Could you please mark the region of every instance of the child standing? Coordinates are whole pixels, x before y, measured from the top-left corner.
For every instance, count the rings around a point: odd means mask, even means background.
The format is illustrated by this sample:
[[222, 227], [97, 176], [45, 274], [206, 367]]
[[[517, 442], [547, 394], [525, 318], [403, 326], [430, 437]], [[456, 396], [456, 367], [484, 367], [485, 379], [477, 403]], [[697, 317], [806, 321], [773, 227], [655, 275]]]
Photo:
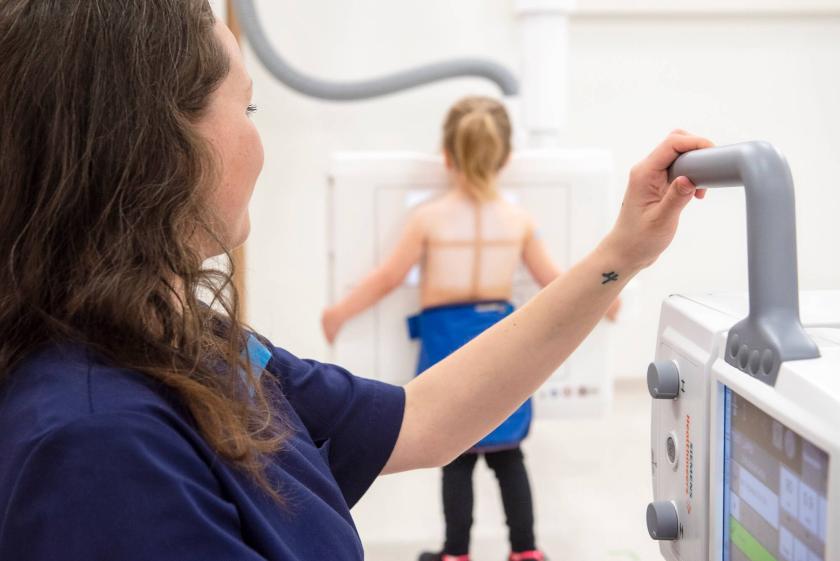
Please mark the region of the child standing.
[[[537, 231], [532, 218], [524, 209], [501, 198], [495, 179], [511, 154], [511, 124], [506, 111], [500, 102], [486, 97], [468, 97], [453, 105], [446, 119], [443, 132], [443, 150], [453, 187], [439, 197], [418, 207], [412, 214], [393, 253], [340, 302], [324, 312], [322, 322], [326, 338], [332, 343], [344, 322], [373, 305], [401, 283], [414, 265], [421, 261], [421, 313], [409, 320], [410, 334], [422, 341], [416, 373], [420, 374], [514, 311], [511, 299], [514, 271], [522, 261], [540, 286], [546, 286], [560, 274]], [[473, 504], [472, 472], [481, 453], [499, 481], [511, 546], [510, 561], [542, 561], [544, 557], [535, 544], [532, 496], [520, 444], [529, 431], [532, 406], [529, 399], [494, 431], [443, 469], [443, 502], [447, 536], [441, 553], [422, 553], [419, 561], [468, 561]], [[617, 299], [606, 314], [609, 319], [614, 319], [620, 305]]]

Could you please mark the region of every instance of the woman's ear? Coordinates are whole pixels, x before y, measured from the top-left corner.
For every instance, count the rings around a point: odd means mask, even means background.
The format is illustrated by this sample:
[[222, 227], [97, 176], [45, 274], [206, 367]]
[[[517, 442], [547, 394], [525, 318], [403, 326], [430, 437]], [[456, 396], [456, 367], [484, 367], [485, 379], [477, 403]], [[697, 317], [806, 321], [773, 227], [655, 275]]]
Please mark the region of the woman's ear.
[[450, 154], [445, 148], [443, 152], [445, 163], [446, 168], [450, 171], [454, 170], [454, 164], [453, 159]]

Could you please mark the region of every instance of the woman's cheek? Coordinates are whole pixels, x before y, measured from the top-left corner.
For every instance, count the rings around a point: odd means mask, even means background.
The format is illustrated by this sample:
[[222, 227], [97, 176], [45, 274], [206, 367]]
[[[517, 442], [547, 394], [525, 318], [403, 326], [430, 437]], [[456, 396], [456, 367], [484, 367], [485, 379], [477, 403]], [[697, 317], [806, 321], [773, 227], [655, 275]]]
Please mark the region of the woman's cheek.
[[253, 123], [249, 122], [250, 127], [249, 134], [249, 138], [246, 144], [248, 146], [249, 158], [252, 162], [252, 168], [254, 176], [254, 180], [255, 182], [263, 168], [265, 155], [264, 153], [264, 149], [259, 131]]

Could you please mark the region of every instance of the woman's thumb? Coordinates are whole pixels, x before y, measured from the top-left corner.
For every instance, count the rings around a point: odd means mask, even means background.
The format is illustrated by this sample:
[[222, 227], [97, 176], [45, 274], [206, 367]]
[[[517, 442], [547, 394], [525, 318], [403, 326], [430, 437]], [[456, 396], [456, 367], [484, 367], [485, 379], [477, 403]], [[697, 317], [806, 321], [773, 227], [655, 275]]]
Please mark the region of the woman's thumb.
[[675, 179], [668, 188], [660, 204], [661, 211], [666, 214], [676, 213], [679, 214], [682, 210], [691, 200], [695, 194], [696, 188], [688, 178], [682, 176]]

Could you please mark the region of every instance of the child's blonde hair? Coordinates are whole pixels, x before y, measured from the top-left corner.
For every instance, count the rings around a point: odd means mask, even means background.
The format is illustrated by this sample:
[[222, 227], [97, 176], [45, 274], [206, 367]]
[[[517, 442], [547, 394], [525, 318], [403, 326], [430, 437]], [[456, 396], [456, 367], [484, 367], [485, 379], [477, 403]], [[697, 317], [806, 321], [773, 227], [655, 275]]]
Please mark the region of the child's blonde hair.
[[507, 111], [499, 101], [488, 97], [472, 96], [461, 99], [451, 108], [444, 124], [444, 148], [456, 169], [464, 173], [468, 181], [467, 189], [470, 195], [479, 200], [488, 200], [496, 197], [495, 176], [507, 161], [511, 151], [511, 124]]

